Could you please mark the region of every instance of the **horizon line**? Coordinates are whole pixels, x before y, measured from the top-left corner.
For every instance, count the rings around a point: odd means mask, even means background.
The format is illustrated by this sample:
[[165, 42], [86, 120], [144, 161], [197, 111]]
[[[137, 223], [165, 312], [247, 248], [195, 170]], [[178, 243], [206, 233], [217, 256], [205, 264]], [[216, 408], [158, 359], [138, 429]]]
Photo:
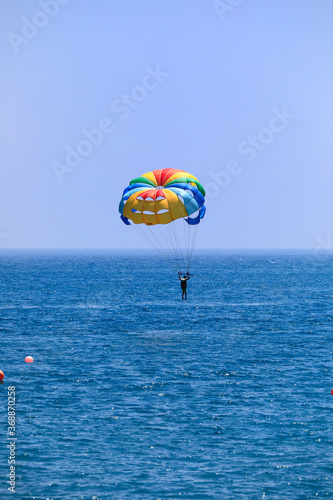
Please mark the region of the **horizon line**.
[[[89, 251], [141, 251], [156, 252], [156, 249], [152, 248], [132, 247], [119, 247], [115, 248], [111, 247], [0, 247], [0, 251], [23, 250], [58, 250], [62, 251], [66, 250]], [[267, 247], [263, 248], [255, 247], [209, 247], [203, 247], [201, 248], [197, 248], [193, 250], [194, 252], [207, 250], [212, 251], [281, 251], [309, 251], [314, 252], [327, 251], [327, 249], [317, 249], [309, 247], [285, 247], [277, 248]]]

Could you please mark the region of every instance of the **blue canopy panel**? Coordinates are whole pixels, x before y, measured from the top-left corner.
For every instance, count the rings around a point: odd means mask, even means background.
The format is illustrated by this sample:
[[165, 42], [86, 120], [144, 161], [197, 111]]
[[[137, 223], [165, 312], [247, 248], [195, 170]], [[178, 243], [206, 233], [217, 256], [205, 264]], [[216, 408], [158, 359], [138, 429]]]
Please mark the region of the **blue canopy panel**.
[[184, 205], [189, 216], [190, 215], [194, 213], [199, 210], [200, 207], [196, 201], [194, 197], [184, 190], [182, 189], [174, 187], [170, 190], [182, 198], [183, 202]]
[[206, 207], [204, 205], [200, 208], [198, 216], [194, 218], [188, 217], [189, 218], [184, 218], [186, 222], [190, 225], [195, 225], [199, 224], [201, 220], [204, 216], [206, 211]]
[[202, 206], [205, 200], [203, 195], [200, 192], [197, 187], [186, 183], [175, 183], [168, 186], [166, 187], [169, 188], [179, 188], [183, 190], [187, 190], [192, 192], [193, 195], [195, 200], [198, 204], [200, 206]]
[[122, 215], [120, 217], [123, 222], [127, 225], [131, 225], [131, 223], [130, 223], [128, 218]]
[[206, 207], [204, 204], [200, 209], [199, 213], [200, 217], [200, 219], [203, 219], [205, 215], [206, 211]]
[[139, 190], [136, 188], [140, 188], [140, 189], [144, 188], [148, 190], [149, 189], [153, 187], [151, 186], [147, 186], [147, 184], [141, 183], [136, 183], [126, 187], [126, 188], [123, 193], [123, 195], [127, 193], [129, 191], [133, 191], [134, 194], [135, 190]]

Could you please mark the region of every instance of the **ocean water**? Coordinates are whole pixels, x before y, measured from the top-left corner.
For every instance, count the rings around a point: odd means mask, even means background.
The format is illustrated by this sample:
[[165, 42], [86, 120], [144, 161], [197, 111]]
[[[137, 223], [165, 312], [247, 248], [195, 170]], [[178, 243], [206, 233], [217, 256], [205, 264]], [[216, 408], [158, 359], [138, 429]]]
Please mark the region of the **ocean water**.
[[[240, 499], [333, 499], [332, 353], [333, 347], [333, 258], [298, 252], [199, 252], [194, 255], [187, 302], [181, 300], [181, 290], [177, 274], [153, 252], [2, 251], [0, 257], [0, 369], [6, 374], [0, 389], [0, 499], [72, 500]], [[8, 387], [15, 386], [16, 418], [15, 440], [16, 492], [8, 492], [9, 457], [7, 419]], [[33, 365], [23, 362], [28, 354], [34, 358]]]

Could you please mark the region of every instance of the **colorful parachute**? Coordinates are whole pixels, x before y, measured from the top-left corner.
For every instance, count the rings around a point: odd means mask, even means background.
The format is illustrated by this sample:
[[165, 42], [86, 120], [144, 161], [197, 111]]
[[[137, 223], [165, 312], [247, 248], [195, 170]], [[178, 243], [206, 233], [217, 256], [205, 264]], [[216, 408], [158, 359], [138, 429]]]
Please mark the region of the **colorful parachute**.
[[[177, 268], [181, 269], [185, 266], [188, 272], [192, 255], [197, 226], [205, 214], [206, 209], [204, 205], [205, 199], [205, 190], [195, 176], [182, 170], [172, 169], [153, 170], [132, 180], [124, 191], [119, 207], [121, 218], [125, 224], [130, 225], [138, 229], [150, 225], [151, 233], [145, 230], [143, 236], [149, 239], [151, 243], [165, 253], [166, 249], [173, 250], [173, 260], [177, 260]], [[194, 237], [186, 233], [184, 226], [184, 220], [188, 228], [195, 227]], [[183, 245], [181, 236], [177, 230], [179, 226], [178, 222], [181, 222], [180, 232], [185, 233]], [[165, 228], [165, 232], [161, 232], [161, 228]]]

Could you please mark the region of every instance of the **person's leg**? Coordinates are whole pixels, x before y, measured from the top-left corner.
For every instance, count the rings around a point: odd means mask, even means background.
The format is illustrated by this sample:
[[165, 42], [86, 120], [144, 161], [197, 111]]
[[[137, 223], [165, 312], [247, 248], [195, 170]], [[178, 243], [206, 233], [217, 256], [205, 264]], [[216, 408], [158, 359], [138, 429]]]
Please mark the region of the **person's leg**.
[[187, 290], [186, 289], [184, 290], [185, 294], [185, 300], [187, 300]]

